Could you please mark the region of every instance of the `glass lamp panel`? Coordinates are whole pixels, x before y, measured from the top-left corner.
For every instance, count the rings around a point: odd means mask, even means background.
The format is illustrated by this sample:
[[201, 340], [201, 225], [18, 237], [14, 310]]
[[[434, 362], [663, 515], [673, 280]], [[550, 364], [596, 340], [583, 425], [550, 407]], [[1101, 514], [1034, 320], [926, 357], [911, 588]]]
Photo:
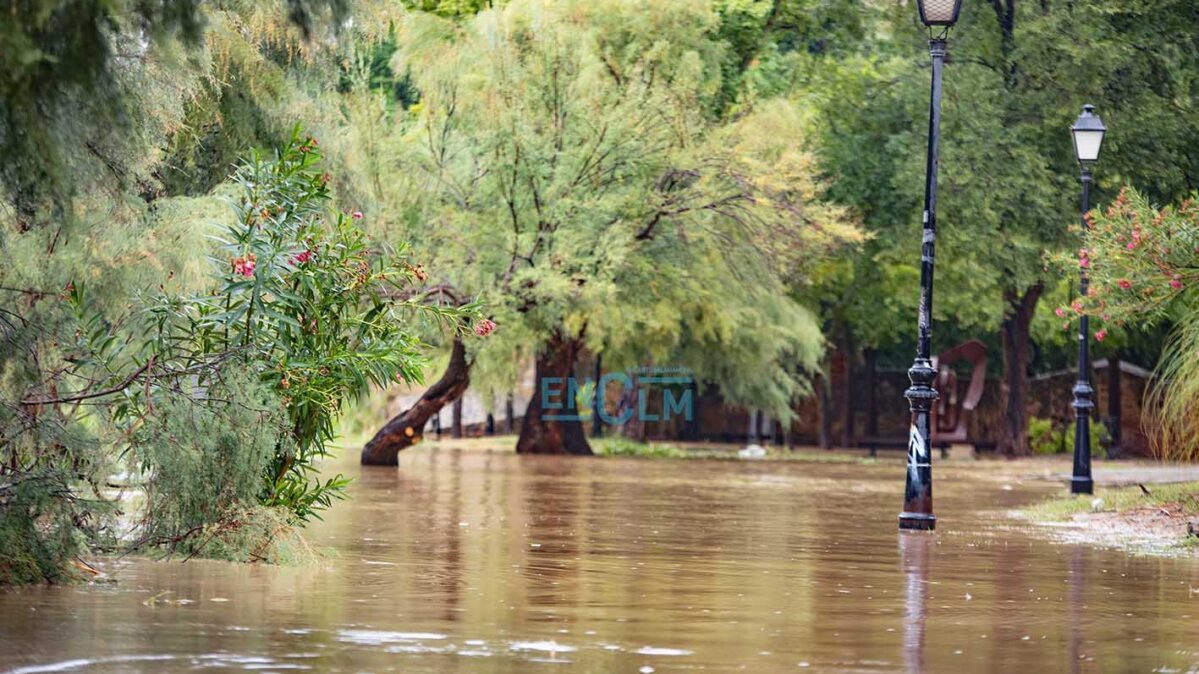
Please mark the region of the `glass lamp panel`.
[[1103, 130], [1073, 130], [1076, 154], [1079, 161], [1096, 161], [1099, 155], [1100, 149], [1104, 134]]
[[960, 0], [919, 0], [923, 23], [930, 25], [949, 25], [955, 22]]

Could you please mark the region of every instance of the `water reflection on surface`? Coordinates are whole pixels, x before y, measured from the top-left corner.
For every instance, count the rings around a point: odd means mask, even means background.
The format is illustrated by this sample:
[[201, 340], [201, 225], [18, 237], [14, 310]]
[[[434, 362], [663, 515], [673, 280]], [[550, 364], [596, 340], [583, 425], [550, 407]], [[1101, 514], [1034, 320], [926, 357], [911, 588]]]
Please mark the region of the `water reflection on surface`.
[[899, 537], [899, 550], [905, 578], [904, 657], [907, 672], [924, 672], [924, 658], [929, 572], [929, 554], [933, 541], [932, 535], [924, 532], [900, 532]]
[[108, 565], [121, 582], [114, 586], [35, 588], [0, 593], [0, 671], [176, 672], [189, 671], [471, 672], [876, 671], [1185, 671], [1199, 666], [1199, 566], [1190, 560], [1139, 557], [1033, 539], [996, 514], [1056, 485], [1018, 483], [1001, 465], [937, 468], [938, 533], [897, 534], [895, 520], [903, 487], [902, 463], [874, 465], [548, 458], [422, 450], [403, 454], [401, 469], [372, 469], [358, 473], [352, 500], [338, 504], [311, 536], [333, 556], [323, 568], [265, 568], [193, 561], [183, 565], [128, 561]]

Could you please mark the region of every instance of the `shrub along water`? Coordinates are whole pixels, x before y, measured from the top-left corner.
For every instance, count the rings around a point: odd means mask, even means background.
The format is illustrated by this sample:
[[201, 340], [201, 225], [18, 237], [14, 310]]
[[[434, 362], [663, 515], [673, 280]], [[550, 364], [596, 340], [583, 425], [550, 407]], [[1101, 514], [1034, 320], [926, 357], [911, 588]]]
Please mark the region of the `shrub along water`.
[[1169, 460], [1199, 460], [1199, 377], [1199, 292], [1199, 200], [1194, 195], [1181, 201], [1177, 206], [1155, 207], [1146, 195], [1126, 187], [1107, 208], [1094, 210], [1086, 216], [1090, 226], [1081, 232], [1084, 245], [1074, 254], [1057, 256], [1067, 269], [1086, 268], [1091, 278], [1090, 294], [1056, 310], [1060, 318], [1085, 313], [1097, 318], [1093, 338], [1102, 342], [1110, 330], [1141, 329], [1153, 322], [1172, 324], [1172, 334], [1165, 348], [1146, 402], [1148, 424], [1143, 424], [1158, 455]]
[[[1034, 454], [1040, 455], [1066, 453], [1073, 452], [1075, 431], [1076, 424], [1073, 420], [1064, 425], [1054, 420], [1038, 417], [1030, 419], [1029, 430], [1029, 444]], [[1098, 423], [1093, 423], [1089, 426], [1090, 446], [1095, 450], [1105, 446], [1110, 440], [1105, 425]]]
[[[382, 250], [366, 238], [356, 222], [362, 215], [333, 212], [316, 142], [296, 129], [287, 145], [270, 159], [256, 155], [243, 162], [232, 177], [234, 221], [227, 226], [212, 257], [211, 292], [194, 296], [159, 292], [137, 298], [120, 316], [107, 316], [82, 283], [70, 282], [59, 299], [73, 343], [8, 421], [0, 496], [0, 583], [62, 579], [66, 561], [89, 545], [110, 550], [136, 548], [247, 560], [278, 560], [283, 545], [297, 542], [290, 527], [307, 522], [344, 495], [345, 479], [339, 475], [323, 479], [317, 474], [344, 403], [376, 386], [420, 379], [422, 343], [403, 327], [420, 314], [462, 331], [478, 309], [473, 305], [451, 309], [418, 303], [413, 287], [425, 274], [398, 250]], [[131, 516], [135, 535], [117, 540], [117, 515]], [[121, 512], [135, 502], [138, 512]], [[121, 498], [126, 490], [141, 497]]]

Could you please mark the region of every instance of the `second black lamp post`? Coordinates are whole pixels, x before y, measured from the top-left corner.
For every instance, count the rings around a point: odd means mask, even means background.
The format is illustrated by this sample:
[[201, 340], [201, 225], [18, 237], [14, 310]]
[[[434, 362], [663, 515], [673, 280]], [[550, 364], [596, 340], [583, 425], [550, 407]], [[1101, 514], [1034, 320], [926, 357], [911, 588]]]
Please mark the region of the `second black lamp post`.
[[[1084, 313], [1080, 316], [1078, 336], [1079, 343], [1077, 380], [1072, 390], [1073, 396], [1072, 405], [1076, 414], [1075, 427], [1073, 472], [1070, 491], [1075, 494], [1093, 494], [1093, 481], [1091, 473], [1090, 418], [1093, 407], [1093, 390], [1089, 382], [1090, 367], [1089, 354], [1088, 316]], [[1090, 211], [1090, 188], [1092, 181], [1091, 167], [1098, 158], [1106, 128], [1099, 117], [1094, 114], [1094, 105], [1085, 105], [1071, 129], [1075, 152], [1081, 171], [1081, 223], [1084, 230], [1089, 227], [1086, 214]], [[1080, 295], [1084, 297], [1088, 294], [1087, 256], [1080, 251]]]
[[932, 64], [928, 143], [926, 165], [926, 183], [923, 225], [917, 352], [915, 360], [908, 373], [911, 384], [904, 394], [909, 402], [912, 417], [908, 444], [907, 471], [903, 512], [899, 516], [899, 529], [930, 530], [935, 529], [932, 500], [931, 445], [931, 426], [932, 408], [939, 396], [933, 386], [937, 373], [932, 364], [931, 347], [931, 330], [935, 249], [937, 184], [943, 65], [947, 52], [947, 32], [957, 22], [962, 0], [918, 0], [920, 18], [925, 27], [943, 29], [940, 34], [930, 37], [929, 48]]

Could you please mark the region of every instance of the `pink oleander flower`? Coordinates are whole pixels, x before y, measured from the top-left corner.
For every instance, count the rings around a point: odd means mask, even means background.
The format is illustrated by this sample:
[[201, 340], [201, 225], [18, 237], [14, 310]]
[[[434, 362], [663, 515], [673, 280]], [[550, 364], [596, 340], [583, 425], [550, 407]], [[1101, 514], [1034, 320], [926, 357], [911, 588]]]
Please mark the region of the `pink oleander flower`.
[[1064, 309], [1060, 307], [1056, 307], [1054, 311], [1056, 316], [1060, 318], [1060, 317], [1064, 317], [1066, 315]]
[[306, 250], [293, 256], [292, 261], [294, 265], [299, 265], [307, 263], [312, 259], [313, 255], [312, 250]]
[[1170, 287], [1176, 290], [1181, 288], [1183, 284], [1180, 279], [1176, 278], [1172, 278], [1169, 283]]
[[1094, 334], [1096, 341], [1102, 342], [1107, 335], [1107, 331], [1105, 329], [1101, 329]]
[[1077, 313], [1081, 314], [1083, 311], [1083, 303], [1079, 300], [1077, 300], [1071, 304], [1071, 308]]
[[232, 261], [234, 273], [244, 277], [249, 278], [253, 276], [256, 265], [256, 255], [253, 253], [249, 253], [245, 256], [236, 258]]
[[493, 332], [497, 325], [492, 321], [488, 319], [483, 319], [475, 325], [474, 330], [477, 335], [481, 337], [485, 337]]
[[1126, 290], [1131, 289], [1133, 284], [1130, 280], [1121, 278], [1117, 281], [1117, 285], [1122, 289]]
[[359, 210], [356, 210], [351, 213], [351, 217], [355, 220], [361, 220], [364, 216], [363, 212]]

